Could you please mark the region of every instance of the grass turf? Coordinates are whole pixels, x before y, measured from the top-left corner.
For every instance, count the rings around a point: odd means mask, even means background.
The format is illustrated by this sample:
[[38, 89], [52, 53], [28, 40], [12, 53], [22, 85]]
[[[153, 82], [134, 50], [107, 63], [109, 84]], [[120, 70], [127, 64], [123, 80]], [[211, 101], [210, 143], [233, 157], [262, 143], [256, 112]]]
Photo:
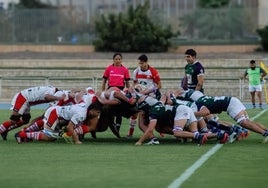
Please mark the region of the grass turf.
[[[210, 141], [203, 146], [199, 147], [193, 143], [183, 144], [166, 134], [164, 138], [160, 138], [160, 145], [156, 146], [133, 146], [141, 134], [140, 130], [136, 127], [133, 139], [116, 139], [109, 129], [105, 132], [97, 133], [97, 140], [92, 139], [88, 133], [82, 145], [71, 145], [66, 143], [62, 140], [58, 140], [54, 142], [33, 142], [17, 144], [14, 138], [14, 133], [20, 129], [9, 132], [7, 141], [0, 140], [0, 177], [1, 187], [18, 188], [46, 188], [63, 187], [67, 188], [76, 187], [92, 187], [99, 188], [108, 187], [112, 188], [125, 187], [131, 188], [138, 187], [151, 187], [158, 188], [167, 187], [198, 159], [215, 145], [215, 141]], [[256, 187], [261, 188], [267, 187], [268, 180], [267, 179], [268, 170], [267, 157], [267, 144], [261, 144], [263, 137], [255, 133], [251, 133], [248, 139], [230, 144], [226, 144], [203, 164], [181, 187], [216, 187], [220, 188], [231, 187], [238, 187], [249, 188]], [[7, 110], [0, 110], [0, 118], [1, 122], [9, 118], [10, 112]], [[120, 132], [122, 136], [126, 135], [128, 130], [128, 120], [124, 120], [122, 127]], [[264, 123], [267, 122], [267, 111], [255, 121]], [[248, 110], [251, 118], [261, 111], [256, 110]], [[40, 110], [32, 110], [32, 116], [34, 117], [42, 113]], [[221, 119], [233, 121], [223, 113]]]

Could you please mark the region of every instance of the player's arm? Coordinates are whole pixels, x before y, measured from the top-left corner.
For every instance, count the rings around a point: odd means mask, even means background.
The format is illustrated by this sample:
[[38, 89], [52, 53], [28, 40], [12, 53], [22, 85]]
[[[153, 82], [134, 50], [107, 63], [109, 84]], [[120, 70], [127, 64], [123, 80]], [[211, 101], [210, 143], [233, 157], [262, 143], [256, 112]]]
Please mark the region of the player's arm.
[[261, 80], [265, 79], [264, 78], [267, 74], [264, 70], [264, 69], [261, 68]]
[[204, 75], [202, 74], [203, 75], [198, 75], [197, 78], [198, 82], [195, 89], [196, 90], [200, 91], [202, 88], [204, 81]]
[[159, 91], [162, 87], [162, 84], [160, 80], [156, 83], [157, 85], [157, 89], [159, 89]]
[[205, 117], [209, 115], [210, 114], [210, 110], [205, 106], [201, 106], [201, 108], [196, 112], [194, 112], [195, 116], [198, 117]]
[[73, 136], [72, 137], [73, 139], [75, 144], [82, 144], [82, 142], [80, 142], [78, 136], [74, 130], [75, 124], [71, 121], [70, 120], [67, 126], [67, 131], [68, 129], [67, 135]]
[[111, 105], [119, 105], [121, 103], [120, 100], [115, 98], [111, 100], [106, 99], [106, 98], [101, 96], [101, 92], [97, 92], [95, 95], [100, 103], [102, 104]]
[[247, 69], [244, 73], [244, 75], [240, 78], [246, 80], [247, 78], [247, 74], [248, 76]]
[[151, 120], [150, 121], [148, 127], [142, 136], [136, 143], [135, 145], [142, 145], [143, 142], [151, 136], [149, 135], [153, 135], [153, 132], [156, 126], [157, 120], [158, 119], [153, 119]]
[[103, 78], [102, 83], [102, 88], [101, 86], [102, 90], [103, 92], [106, 88], [106, 85], [107, 79], [105, 78]]

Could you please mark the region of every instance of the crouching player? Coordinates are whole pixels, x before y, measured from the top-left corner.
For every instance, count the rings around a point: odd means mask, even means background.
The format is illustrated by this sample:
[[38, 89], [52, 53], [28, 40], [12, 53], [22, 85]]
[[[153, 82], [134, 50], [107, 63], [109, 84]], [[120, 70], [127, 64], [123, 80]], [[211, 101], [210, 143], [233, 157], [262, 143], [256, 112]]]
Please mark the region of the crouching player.
[[[93, 105], [88, 107], [83, 101], [77, 104], [66, 106], [56, 106], [48, 108], [45, 113], [43, 121], [44, 121], [44, 128], [42, 131], [34, 132], [24, 132], [22, 131], [15, 134], [15, 138], [19, 144], [25, 141], [31, 140], [35, 140], [52, 141], [62, 137], [69, 143], [81, 144], [82, 143], [78, 138], [77, 132], [75, 130], [78, 126], [84, 125], [85, 119], [87, 123], [88, 121], [87, 116], [94, 117], [97, 115], [99, 118], [100, 109], [99, 109]], [[61, 126], [63, 121], [67, 121], [67, 125], [64, 123], [62, 124], [66, 125], [65, 131], [63, 131]]]
[[[153, 136], [153, 132], [156, 128], [158, 120], [164, 119], [167, 117], [172, 117], [173, 121], [173, 125], [172, 134], [177, 138], [190, 138], [196, 140], [198, 143], [198, 145], [203, 145], [207, 140], [207, 134], [202, 134], [198, 131], [197, 124], [197, 120], [192, 110], [188, 107], [184, 105], [178, 105], [174, 106], [166, 105], [156, 99], [149, 96], [142, 96], [138, 101], [139, 108], [149, 114], [149, 121], [148, 128], [144, 129], [144, 133], [141, 138], [137, 141], [135, 145], [141, 145], [145, 140], [149, 138], [153, 141], [156, 142]], [[166, 125], [161, 125], [164, 126]]]

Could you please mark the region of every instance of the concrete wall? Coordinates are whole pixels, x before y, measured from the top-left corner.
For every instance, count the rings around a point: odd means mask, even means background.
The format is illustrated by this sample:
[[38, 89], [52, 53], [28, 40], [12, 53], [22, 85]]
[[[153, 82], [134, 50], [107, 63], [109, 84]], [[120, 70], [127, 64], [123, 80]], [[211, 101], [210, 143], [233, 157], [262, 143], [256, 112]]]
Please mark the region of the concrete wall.
[[[23, 60], [18, 60], [13, 59], [9, 60], [0, 60], [0, 101], [10, 101], [15, 94], [19, 91], [26, 88], [38, 85], [53, 85], [61, 89], [80, 88], [84, 88], [92, 85], [96, 90], [100, 90], [103, 71], [107, 65], [111, 63], [111, 60], [103, 59], [75, 60], [55, 60], [51, 59], [43, 60], [37, 59], [31, 60], [27, 59]], [[242, 100], [248, 100], [249, 98], [248, 92], [243, 92], [247, 90], [247, 83], [241, 82], [240, 78], [243, 74], [245, 69], [248, 65], [249, 59], [202, 59], [202, 62], [206, 69], [205, 93], [209, 95], [229, 95], [238, 97]], [[151, 65], [157, 68], [162, 79], [163, 87], [163, 91], [175, 89], [180, 85], [180, 81], [184, 74], [183, 69], [186, 61], [182, 59], [159, 59], [151, 62]], [[130, 69], [131, 73], [137, 65], [135, 59], [124, 60], [124, 64]]]
[[[69, 53], [80, 52], [94, 52], [94, 47], [89, 45], [0, 45], [0, 53], [13, 52], [22, 52], [26, 51], [37, 52], [64, 52]], [[171, 53], [172, 52], [184, 53], [186, 49], [191, 48], [195, 48], [198, 52], [199, 53], [224, 53], [228, 52], [237, 53], [254, 52], [254, 51], [261, 46], [257, 45], [194, 45], [188, 46], [180, 46], [174, 49], [170, 49]]]
[[266, 0], [259, 0], [259, 20], [258, 18], [259, 22], [258, 24], [260, 29], [261, 28], [262, 28], [268, 25], [268, 1]]

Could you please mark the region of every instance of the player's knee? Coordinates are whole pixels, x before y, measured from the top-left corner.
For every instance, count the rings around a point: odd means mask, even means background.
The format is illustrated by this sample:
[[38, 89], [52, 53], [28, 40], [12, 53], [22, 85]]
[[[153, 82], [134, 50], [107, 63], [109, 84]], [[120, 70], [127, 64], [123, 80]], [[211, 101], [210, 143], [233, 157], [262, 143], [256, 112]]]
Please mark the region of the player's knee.
[[247, 117], [243, 115], [242, 115], [238, 118], [237, 118], [236, 122], [241, 125], [245, 123], [247, 120], [248, 122], [248, 117]]
[[25, 124], [29, 123], [30, 119], [31, 119], [31, 115], [29, 114], [23, 114], [22, 117], [22, 119]]
[[11, 115], [10, 118], [11, 122], [12, 121], [18, 122], [19, 121], [21, 116], [19, 115]]

